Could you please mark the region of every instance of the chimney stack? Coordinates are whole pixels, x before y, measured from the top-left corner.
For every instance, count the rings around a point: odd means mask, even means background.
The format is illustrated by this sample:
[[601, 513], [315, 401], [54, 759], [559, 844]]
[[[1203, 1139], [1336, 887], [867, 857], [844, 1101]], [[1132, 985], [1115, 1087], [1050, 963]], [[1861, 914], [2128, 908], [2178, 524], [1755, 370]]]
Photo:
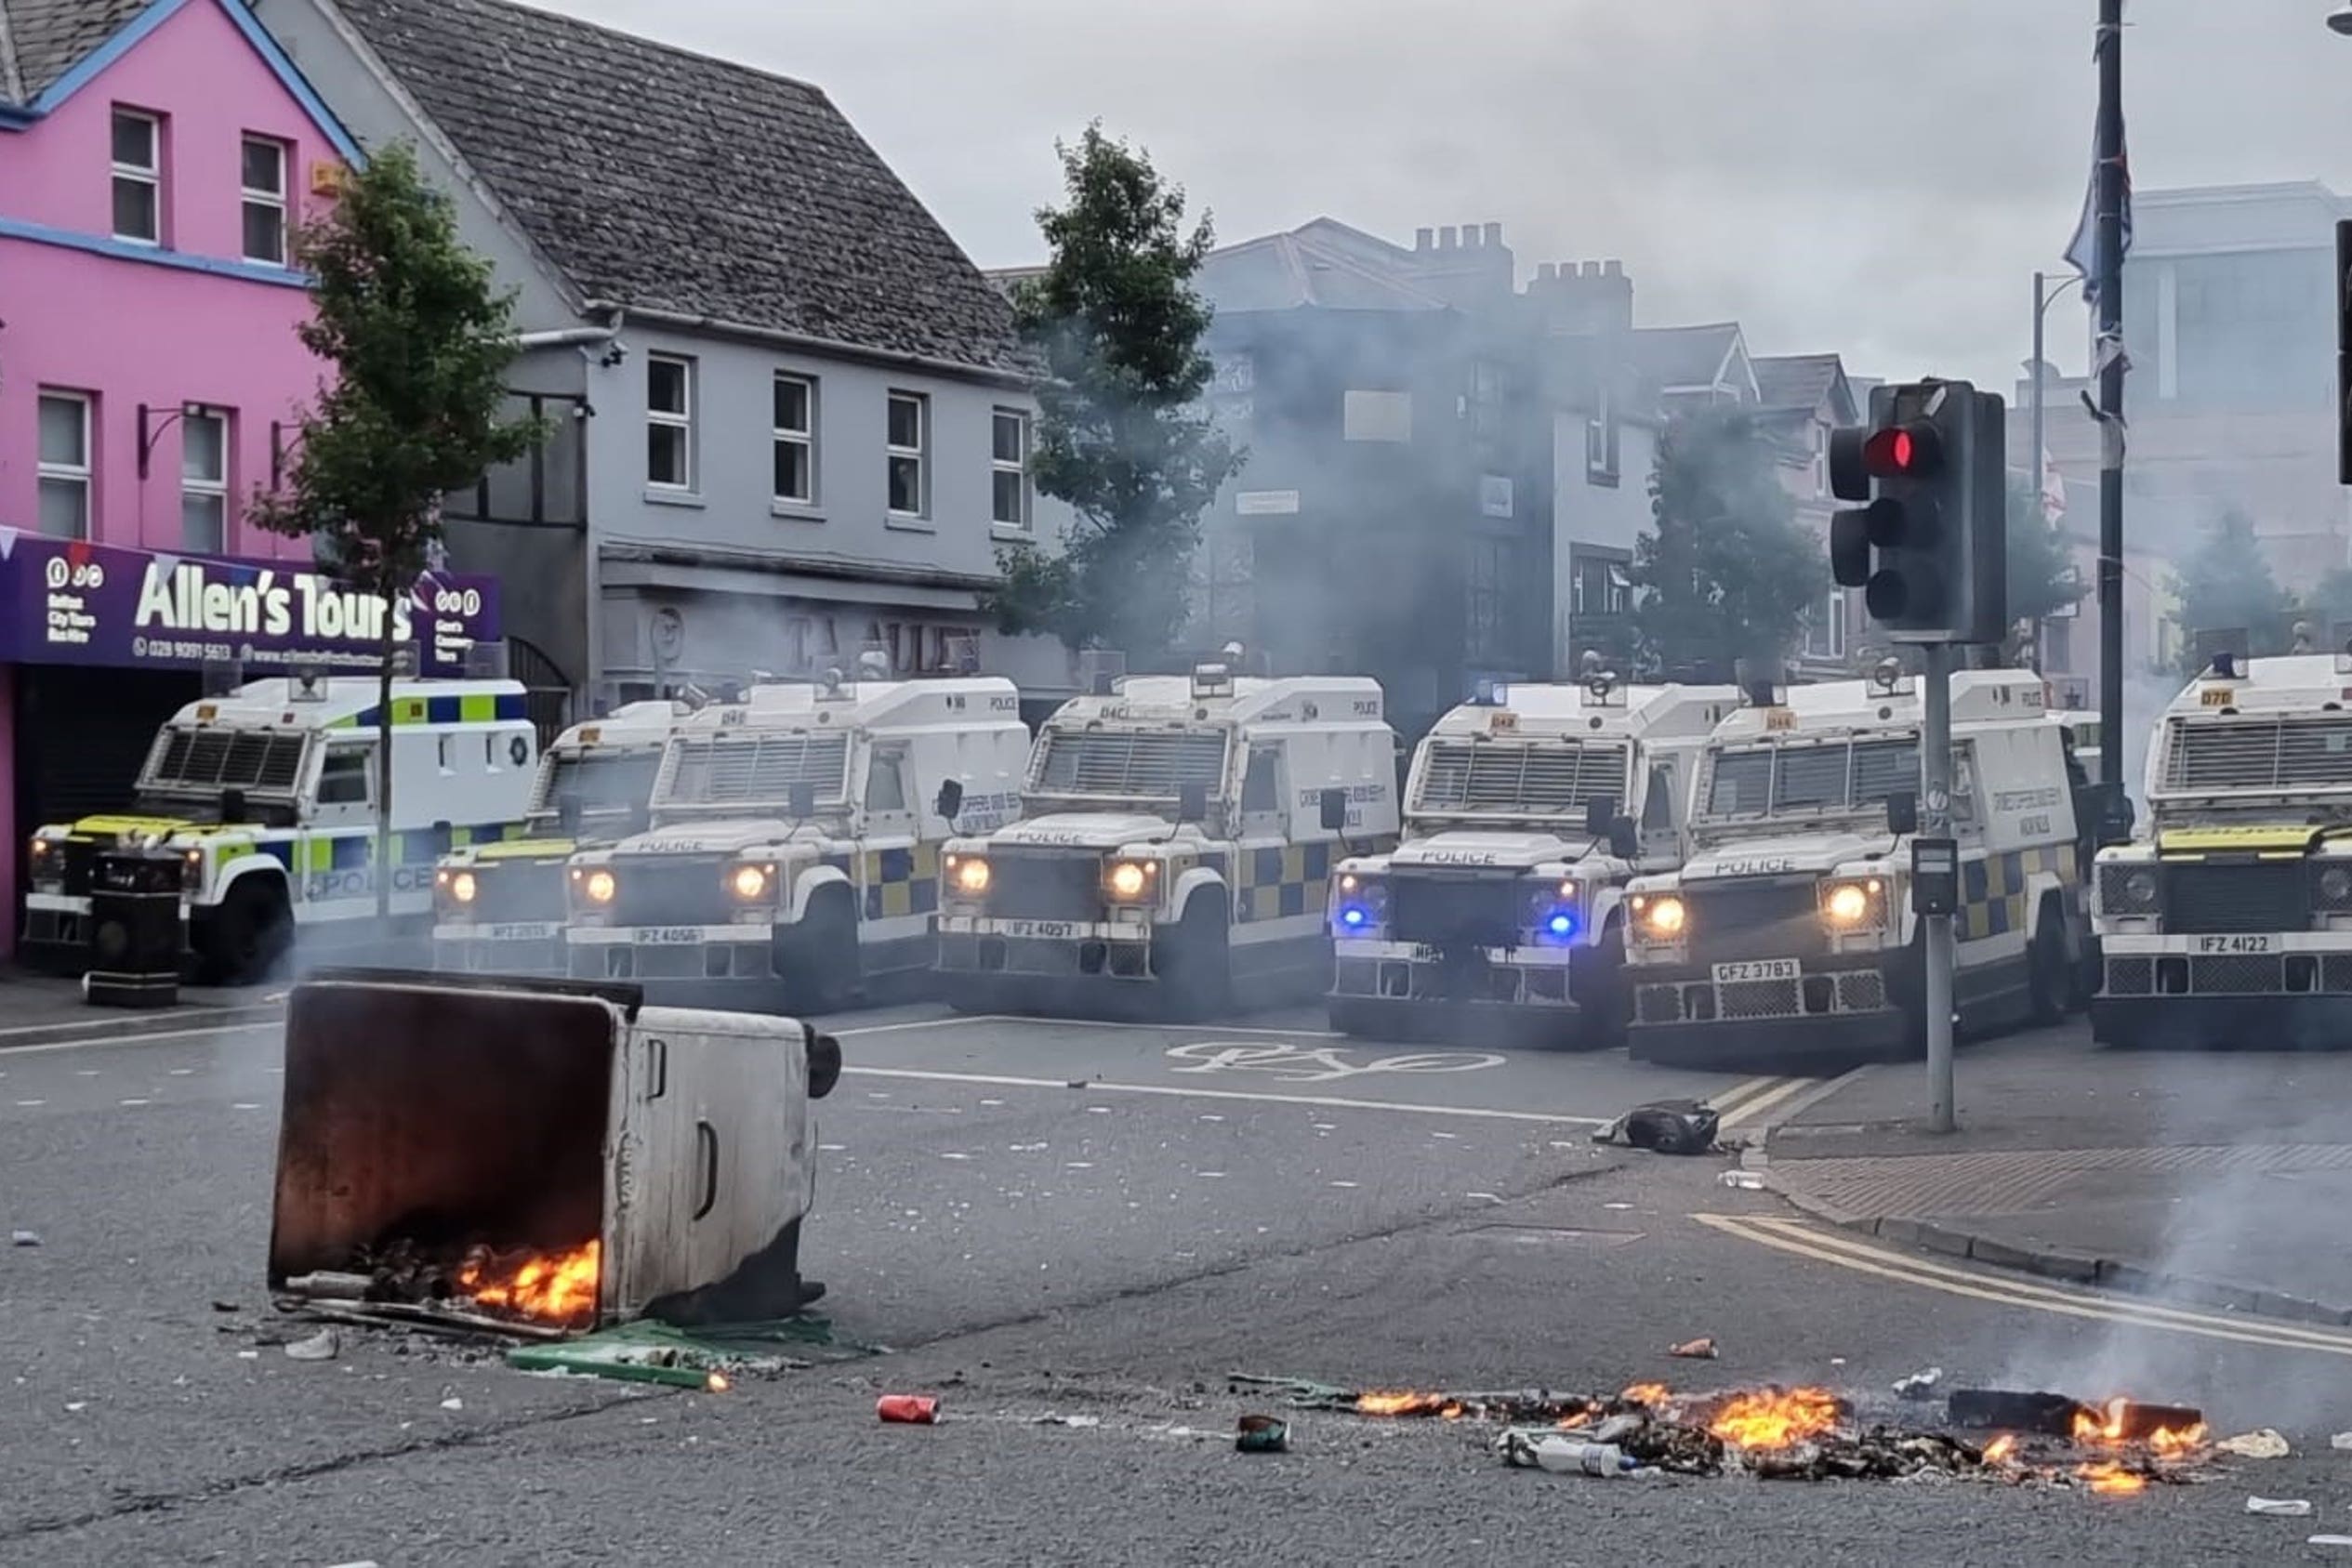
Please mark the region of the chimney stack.
[[1415, 247], [1417, 253], [1427, 253], [1433, 249], [1434, 231], [1429, 227], [1421, 227], [1416, 230]]
[[1549, 283], [1556, 280], [1559, 269], [1555, 263], [1545, 262], [1539, 264], [1537, 270], [1537, 279], [1539, 283]]
[[1540, 300], [1538, 309], [1545, 332], [1555, 335], [1582, 336], [1630, 330], [1632, 324], [1632, 284], [1619, 260], [1601, 261], [1541, 263], [1528, 293]]
[[1502, 244], [1503, 233], [1503, 225], [1500, 222], [1488, 222], [1484, 227], [1484, 244], [1490, 248], [1498, 248]]
[[1452, 226], [1444, 226], [1439, 230], [1438, 247], [1441, 251], [1451, 251], [1458, 247], [1458, 230]]

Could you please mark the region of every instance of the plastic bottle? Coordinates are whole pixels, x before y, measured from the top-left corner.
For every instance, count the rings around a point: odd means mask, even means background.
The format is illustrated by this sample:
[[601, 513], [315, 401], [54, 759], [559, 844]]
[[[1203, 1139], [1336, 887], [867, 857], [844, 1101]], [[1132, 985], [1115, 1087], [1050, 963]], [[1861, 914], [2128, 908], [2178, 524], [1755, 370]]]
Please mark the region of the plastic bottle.
[[1640, 1463], [1614, 1443], [1574, 1441], [1557, 1437], [1544, 1439], [1534, 1444], [1534, 1455], [1539, 1468], [1556, 1473], [1578, 1473], [1612, 1479], [1636, 1471]]

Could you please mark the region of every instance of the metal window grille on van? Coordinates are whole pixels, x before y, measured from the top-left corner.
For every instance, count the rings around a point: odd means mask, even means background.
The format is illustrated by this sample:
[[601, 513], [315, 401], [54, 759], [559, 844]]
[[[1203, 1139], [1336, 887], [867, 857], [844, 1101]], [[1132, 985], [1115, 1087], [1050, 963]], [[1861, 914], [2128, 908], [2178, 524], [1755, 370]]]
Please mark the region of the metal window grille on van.
[[2281, 720], [2240, 718], [2174, 723], [2165, 759], [2165, 788], [2192, 794], [2301, 788], [2352, 788], [2352, 716], [2329, 715]]
[[251, 791], [291, 792], [298, 777], [307, 734], [288, 731], [244, 731], [218, 729], [167, 729], [158, 737], [150, 757], [145, 787], [167, 790], [239, 788]]
[[1433, 741], [1424, 767], [1415, 810], [1562, 815], [1581, 812], [1592, 799], [1604, 795], [1622, 799], [1626, 792], [1628, 758], [1625, 746], [1576, 742], [1527, 744]]
[[1030, 792], [1050, 796], [1097, 796], [1130, 799], [1177, 799], [1184, 784], [1200, 784], [1213, 798], [1222, 791], [1228, 738], [1219, 732], [1095, 731], [1049, 731]]
[[659, 766], [660, 753], [643, 750], [622, 753], [590, 753], [549, 756], [531, 809], [535, 811], [554, 810], [566, 796], [576, 796], [585, 811], [624, 810], [639, 805], [649, 797]]
[[847, 735], [751, 734], [743, 736], [680, 739], [672, 741], [658, 794], [662, 803], [673, 805], [785, 805], [795, 784], [808, 784], [821, 803], [839, 804], [846, 798]]

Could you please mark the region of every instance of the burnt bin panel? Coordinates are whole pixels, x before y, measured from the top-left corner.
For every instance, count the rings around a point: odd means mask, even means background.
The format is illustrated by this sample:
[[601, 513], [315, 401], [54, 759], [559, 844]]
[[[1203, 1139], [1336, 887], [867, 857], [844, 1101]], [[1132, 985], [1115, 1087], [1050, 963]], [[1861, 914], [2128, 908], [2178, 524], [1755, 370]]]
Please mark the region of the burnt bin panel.
[[350, 1267], [356, 1250], [405, 1238], [429, 1249], [459, 1248], [474, 1241], [570, 1249], [601, 1235], [604, 1190], [603, 1159], [614, 1029], [612, 1012], [591, 1000], [363, 983], [298, 986], [287, 1016], [284, 1103], [269, 1271], [273, 1288], [294, 1274]]

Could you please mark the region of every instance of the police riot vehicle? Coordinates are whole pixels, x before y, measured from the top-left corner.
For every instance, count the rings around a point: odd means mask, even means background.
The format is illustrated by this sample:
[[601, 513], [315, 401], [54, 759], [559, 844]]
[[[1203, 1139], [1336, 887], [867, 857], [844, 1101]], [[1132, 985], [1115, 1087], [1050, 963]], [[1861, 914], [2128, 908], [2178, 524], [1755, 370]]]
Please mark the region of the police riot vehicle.
[[573, 979], [638, 981], [657, 999], [699, 998], [719, 1006], [809, 1011], [845, 1004], [873, 977], [927, 970], [942, 844], [958, 828], [991, 828], [1014, 814], [1029, 743], [1014, 685], [999, 677], [889, 679], [887, 659], [862, 658], [864, 679], [762, 683], [668, 738], [652, 792], [650, 829], [574, 855], [567, 867], [567, 955]]
[[1326, 906], [1332, 865], [1346, 855], [1391, 848], [1397, 831], [1394, 743], [1378, 682], [1358, 677], [1241, 677], [1229, 663], [1208, 663], [1185, 676], [1134, 676], [1066, 704], [1044, 725], [1029, 762], [1022, 820], [993, 835], [959, 837], [945, 848], [936, 930], [944, 995], [958, 1006], [1027, 1009], [1114, 1003], [1189, 1017], [1224, 1007], [1235, 993], [1315, 995], [1327, 984], [1332, 955]]
[[565, 868], [572, 856], [593, 842], [607, 842], [646, 826], [653, 787], [669, 734], [707, 709], [680, 701], [641, 701], [562, 731], [543, 755], [521, 836], [453, 849], [435, 867], [434, 966], [437, 969], [521, 975], [565, 975], [569, 966], [564, 933], [567, 912]]
[[[139, 772], [129, 810], [39, 829], [32, 838], [26, 937], [28, 954], [68, 965], [82, 958], [88, 940], [90, 875], [98, 853], [126, 847], [165, 848], [182, 857], [184, 933], [200, 979], [229, 984], [259, 980], [302, 932], [306, 947], [379, 944], [389, 935], [377, 925], [377, 680], [308, 673], [251, 682], [185, 705], [159, 732]], [[498, 841], [519, 829], [535, 780], [538, 747], [522, 684], [509, 679], [396, 679], [392, 686], [391, 914], [405, 928], [431, 916], [434, 861], [450, 847]]]
[[[1634, 1004], [1628, 1042], [1634, 1059], [1710, 1066], [1903, 1053], [1923, 1048], [1923, 942], [1910, 895], [1909, 838], [1917, 831], [1921, 706], [1917, 681], [1889, 659], [1870, 679], [1756, 692], [1720, 725], [1701, 758], [1692, 808], [1690, 857], [1679, 872], [1636, 877], [1628, 889], [1628, 975]], [[1963, 1031], [2059, 1016], [2072, 1001], [2085, 937], [2074, 795], [2058, 727], [2048, 722], [2042, 683], [2028, 672], [1989, 669], [1951, 675], [1952, 786], [1948, 804], [1962, 866], [1954, 995]]]
[[1351, 857], [1338, 864], [1329, 903], [1335, 948], [1334, 982], [1328, 1006], [1332, 1027], [1351, 1034], [1391, 1036], [1416, 1026], [1515, 1025], [1542, 1040], [1604, 1045], [1622, 1042], [1623, 886], [1632, 875], [1681, 865], [1692, 766], [1709, 735], [1738, 702], [1735, 686], [1626, 687], [1596, 668], [1580, 684], [1511, 684], [1445, 715], [1415, 752], [1408, 783], [1403, 841], [1392, 854]]
[[2148, 746], [2144, 785], [2149, 818], [2146, 837], [2097, 854], [2095, 918], [2103, 979], [2091, 1008], [2094, 1038], [2113, 1044], [2332, 1046], [2352, 1039], [2352, 657], [2345, 653], [2244, 658], [2242, 643], [2218, 652], [2168, 706]]

